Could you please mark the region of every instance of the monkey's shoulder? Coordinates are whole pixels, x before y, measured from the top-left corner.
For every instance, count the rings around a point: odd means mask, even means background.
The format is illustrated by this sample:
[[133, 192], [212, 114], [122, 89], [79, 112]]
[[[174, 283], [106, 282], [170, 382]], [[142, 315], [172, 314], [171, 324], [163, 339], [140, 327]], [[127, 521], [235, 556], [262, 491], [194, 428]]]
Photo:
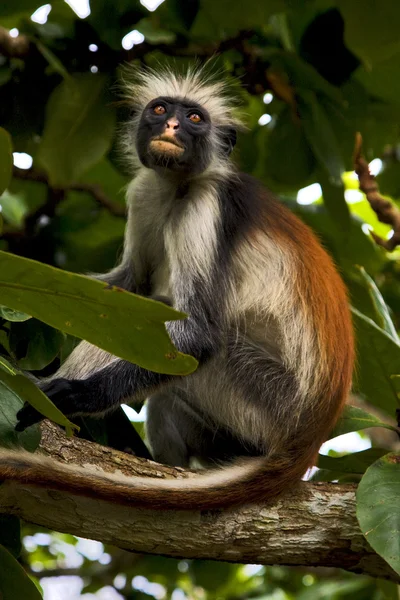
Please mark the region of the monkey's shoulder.
[[308, 228], [274, 193], [254, 177], [246, 173], [238, 172], [222, 183], [219, 189], [219, 196], [224, 222], [228, 228], [250, 229], [279, 230], [296, 239], [296, 231]]

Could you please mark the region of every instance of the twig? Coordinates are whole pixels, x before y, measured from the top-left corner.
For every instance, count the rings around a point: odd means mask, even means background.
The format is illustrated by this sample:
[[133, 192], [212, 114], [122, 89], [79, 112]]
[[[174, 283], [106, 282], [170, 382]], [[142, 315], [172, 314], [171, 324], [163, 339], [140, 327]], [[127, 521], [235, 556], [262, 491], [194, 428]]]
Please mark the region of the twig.
[[376, 214], [380, 222], [391, 225], [394, 233], [390, 239], [385, 240], [371, 231], [371, 235], [376, 243], [384, 248], [389, 252], [394, 250], [400, 243], [400, 212], [398, 208], [380, 194], [379, 188], [374, 176], [370, 173], [367, 161], [361, 156], [362, 144], [362, 137], [360, 133], [356, 133], [356, 137], [353, 160], [355, 171], [358, 176], [360, 189], [365, 195], [371, 207]]
[[72, 191], [85, 192], [91, 194], [93, 198], [97, 203], [105, 208], [113, 215], [117, 217], [125, 217], [126, 213], [125, 206], [119, 204], [112, 201], [103, 191], [101, 185], [81, 182], [74, 182], [61, 188], [54, 188], [50, 185], [48, 177], [45, 171], [35, 168], [25, 170], [14, 166], [13, 171], [14, 177], [23, 180], [33, 181], [46, 184], [50, 189], [59, 190], [64, 192]]

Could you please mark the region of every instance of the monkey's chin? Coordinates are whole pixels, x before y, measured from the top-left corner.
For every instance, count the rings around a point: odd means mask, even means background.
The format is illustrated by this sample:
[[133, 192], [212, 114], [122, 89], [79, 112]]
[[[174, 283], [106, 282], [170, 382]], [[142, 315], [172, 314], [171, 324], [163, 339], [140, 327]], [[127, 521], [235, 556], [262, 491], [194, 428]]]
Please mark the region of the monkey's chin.
[[175, 158], [179, 157], [184, 153], [185, 149], [172, 142], [165, 140], [152, 140], [150, 143], [150, 148], [156, 155], [166, 157], [171, 157]]

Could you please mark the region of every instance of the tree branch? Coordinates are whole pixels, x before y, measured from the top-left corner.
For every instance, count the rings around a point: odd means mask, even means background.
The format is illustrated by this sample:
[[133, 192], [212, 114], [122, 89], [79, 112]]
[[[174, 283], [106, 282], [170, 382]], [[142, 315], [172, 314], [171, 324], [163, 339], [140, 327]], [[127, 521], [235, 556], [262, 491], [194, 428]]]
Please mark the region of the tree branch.
[[[303, 483], [279, 500], [269, 505], [242, 507], [234, 510], [208, 511], [153, 511], [124, 506], [5, 481], [0, 487], [0, 507], [2, 512], [19, 516], [27, 521], [55, 530], [98, 540], [130, 551], [177, 557], [211, 559], [243, 563], [278, 564], [293, 566], [335, 567], [396, 581], [400, 579], [384, 561], [374, 553], [361, 533], [355, 515], [355, 486], [347, 485]], [[60, 462], [84, 465], [94, 464], [109, 472], [119, 470], [128, 475], [143, 475], [155, 477], [193, 477], [193, 472], [163, 466], [76, 438], [67, 438], [56, 426], [44, 424], [41, 450]]]
[[50, 184], [46, 172], [36, 168], [31, 168], [26, 170], [13, 166], [13, 176], [22, 180], [32, 181], [46, 184], [51, 189], [64, 192], [72, 191], [85, 192], [91, 194], [94, 200], [100, 205], [108, 210], [113, 215], [119, 217], [126, 217], [126, 210], [124, 205], [113, 202], [104, 192], [100, 185], [96, 184], [81, 182], [74, 182], [61, 188], [53, 188]]
[[376, 243], [384, 248], [389, 252], [394, 250], [400, 243], [400, 212], [398, 208], [380, 194], [379, 187], [374, 177], [369, 171], [368, 162], [361, 156], [362, 144], [362, 138], [360, 133], [356, 133], [356, 137], [353, 162], [354, 162], [354, 167], [359, 179], [359, 186], [361, 191], [365, 194], [367, 199], [378, 218], [380, 222], [391, 225], [394, 233], [390, 239], [385, 240], [371, 231], [371, 235]]

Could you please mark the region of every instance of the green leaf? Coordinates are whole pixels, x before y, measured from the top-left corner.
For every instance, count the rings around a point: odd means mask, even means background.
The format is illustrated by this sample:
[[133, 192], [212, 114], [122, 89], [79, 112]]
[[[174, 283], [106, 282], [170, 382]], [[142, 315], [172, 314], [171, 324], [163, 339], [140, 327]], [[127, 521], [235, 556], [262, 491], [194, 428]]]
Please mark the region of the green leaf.
[[46, 121], [42, 139], [38, 151], [38, 159], [48, 172], [51, 185], [56, 186], [64, 186], [80, 178], [82, 174], [104, 157], [111, 145], [114, 131], [115, 117], [114, 111], [107, 103], [104, 95], [107, 78], [97, 74], [81, 74], [64, 80], [53, 92], [48, 102], [46, 110]]
[[278, 117], [274, 126], [270, 133], [265, 139], [267, 149], [265, 160], [263, 160], [262, 168], [267, 171], [268, 174], [275, 182], [290, 185], [300, 185], [305, 182], [312, 173], [315, 167], [315, 158], [310, 148], [301, 125], [299, 122], [294, 121], [293, 112], [289, 107], [285, 107]]
[[358, 431], [372, 427], [383, 427], [398, 432], [399, 430], [395, 427], [388, 424], [382, 421], [373, 415], [357, 407], [346, 404], [344, 412], [335, 428], [329, 436], [329, 439], [355, 431]]
[[386, 560], [389, 565], [400, 575], [400, 453], [394, 452], [386, 455], [369, 467], [362, 479], [357, 490], [357, 516], [362, 532], [373, 549]]
[[337, 4], [345, 22], [344, 32], [346, 45], [371, 68], [371, 66], [393, 56], [400, 51], [399, 27], [400, 23], [400, 7], [398, 3], [391, 0], [380, 0], [379, 9], [375, 0], [365, 0], [361, 3], [357, 0], [337, 0]]
[[[379, 98], [386, 102], [393, 103], [398, 111], [400, 100], [400, 51], [397, 55], [379, 63], [379, 64], [371, 69], [362, 67], [359, 67], [356, 72], [356, 77], [359, 82], [363, 84], [371, 96]], [[384, 105], [386, 112], [391, 108]]]
[[12, 555], [4, 547], [0, 545], [0, 596], [2, 600], [43, 600], [40, 592], [21, 566]]
[[365, 450], [345, 455], [346, 456], [336, 457], [328, 456], [319, 454], [317, 468], [329, 470], [338, 473], [357, 473], [362, 474], [371, 464], [384, 455], [387, 454], [387, 450], [379, 448], [370, 448]]
[[358, 482], [360, 478], [360, 475], [352, 473], [346, 473], [333, 471], [331, 470], [318, 468], [312, 475], [309, 480], [315, 482], [344, 482]]
[[352, 272], [355, 263], [362, 264], [372, 273], [379, 271], [384, 265], [382, 254], [368, 236], [363, 233], [360, 220], [351, 216], [350, 223], [350, 228], [348, 232], [342, 231], [336, 227], [332, 227], [332, 220], [327, 211], [325, 205], [313, 205], [303, 206], [296, 203], [288, 203], [291, 209], [297, 214], [321, 237], [333, 256], [336, 262], [340, 267], [341, 272], [347, 275]]
[[189, 572], [195, 585], [203, 588], [208, 591], [213, 592], [225, 585], [236, 574], [237, 566], [230, 563], [210, 561], [194, 559], [190, 564]]
[[14, 309], [9, 308], [5, 306], [0, 306], [0, 317], [8, 321], [13, 322], [23, 322], [28, 320], [31, 319], [31, 316], [19, 311], [15, 311]]
[[33, 426], [23, 432], [15, 432], [15, 426], [17, 422], [16, 414], [23, 405], [23, 398], [4, 380], [15, 379], [19, 376], [7, 374], [2, 368], [0, 371], [0, 446], [12, 447], [15, 446], [22, 446], [29, 451], [34, 451], [40, 443], [40, 430], [38, 426]]
[[5, 357], [0, 356], [0, 369], [11, 375], [16, 375], [18, 372], [10, 363], [9, 361], [4, 358]]
[[398, 405], [398, 385], [394, 376], [400, 373], [400, 345], [373, 321], [352, 307], [353, 319], [356, 333], [358, 366], [357, 365], [355, 386], [371, 403], [384, 410], [393, 418]]
[[8, 132], [0, 126], [0, 197], [9, 184], [12, 176], [13, 159], [12, 155], [12, 151], [11, 138]]
[[396, 343], [400, 343], [400, 340], [393, 322], [390, 316], [388, 308], [379, 290], [374, 281], [367, 273], [363, 267], [359, 266], [358, 268], [361, 276], [367, 289], [375, 309], [377, 324], [391, 336]]
[[7, 190], [0, 196], [0, 204], [2, 215], [5, 221], [15, 228], [20, 229], [23, 227], [25, 218], [29, 211], [28, 205], [24, 196], [20, 194], [13, 194]]
[[4, 85], [11, 79], [12, 75], [12, 70], [7, 66], [1, 66], [0, 69], [0, 86]]
[[40, 42], [36, 40], [36, 45], [39, 51], [42, 55], [47, 61], [54, 72], [58, 73], [62, 77], [67, 80], [71, 78], [72, 79], [70, 75], [62, 63], [52, 51], [46, 46]]
[[146, 42], [153, 44], [172, 44], [176, 38], [176, 34], [170, 30], [166, 28], [161, 28], [155, 25], [155, 24], [151, 18], [144, 18], [139, 21], [136, 26], [139, 31], [145, 36]]
[[298, 102], [298, 110], [302, 121], [305, 134], [316, 157], [321, 166], [325, 169], [329, 176], [332, 184], [340, 187], [342, 182], [341, 176], [345, 169], [339, 145], [334, 131], [323, 107], [318, 101], [315, 93], [305, 90], [299, 90], [297, 98]]
[[73, 429], [78, 429], [74, 424], [70, 422], [39, 388], [30, 380], [19, 372], [11, 374], [2, 369], [0, 371], [0, 441], [1, 445], [13, 445], [20, 443], [29, 450], [32, 451], [36, 448], [40, 440], [37, 436], [40, 431], [37, 426], [31, 427], [21, 433], [16, 433], [14, 428], [17, 421], [15, 416], [17, 412], [22, 406], [24, 401], [28, 402], [42, 414], [53, 421], [66, 428], [67, 435], [72, 435]]
[[399, 600], [399, 595], [398, 593], [399, 589], [397, 584], [393, 582], [387, 581], [381, 579], [376, 581], [377, 588], [381, 591], [382, 595], [382, 600]]
[[0, 544], [6, 548], [13, 556], [17, 558], [20, 556], [22, 547], [21, 544], [21, 534], [20, 519], [14, 515], [0, 514]]
[[291, 51], [285, 51], [278, 49], [269, 47], [263, 51], [263, 57], [271, 66], [269, 68], [291, 87], [293, 87], [297, 94], [306, 92], [316, 93], [318, 99], [322, 101], [329, 100], [335, 105], [343, 107], [344, 103], [341, 91], [335, 86], [329, 83], [313, 66]]
[[357, 578], [348, 581], [332, 580], [334, 581], [319, 582], [302, 591], [296, 596], [296, 600], [372, 600], [373, 596], [373, 582], [371, 585], [371, 579], [358, 576]]
[[330, 216], [340, 230], [345, 233], [349, 232], [351, 224], [350, 219], [350, 212], [347, 204], [345, 200], [344, 189], [343, 183], [338, 184], [331, 182], [325, 174], [326, 173], [321, 172], [318, 178], [322, 188], [323, 202]]
[[201, 8], [197, 16], [191, 29], [192, 36], [207, 39], [225, 38], [233, 35], [241, 30], [257, 28], [262, 24], [267, 24], [269, 18], [272, 14], [280, 12], [285, 9], [285, 0], [271, 0], [268, 2], [261, 2], [258, 0], [248, 0], [246, 4], [246, 10], [243, 10], [243, 5], [238, 2], [233, 2], [230, 0], [202, 0]]
[[12, 324], [9, 339], [10, 348], [13, 355], [16, 359], [20, 369], [29, 371], [40, 370], [52, 362], [58, 354], [66, 336], [59, 331], [35, 319], [30, 319], [28, 322]]
[[34, 317], [60, 330], [85, 339], [111, 353], [153, 371], [181, 375], [194, 371], [198, 363], [195, 359], [177, 351], [172, 344], [166, 332], [164, 322], [185, 317], [185, 315], [163, 304], [135, 295], [113, 286], [78, 275], [67, 272], [33, 261], [0, 251], [0, 298], [2, 302], [18, 310], [28, 312]]

